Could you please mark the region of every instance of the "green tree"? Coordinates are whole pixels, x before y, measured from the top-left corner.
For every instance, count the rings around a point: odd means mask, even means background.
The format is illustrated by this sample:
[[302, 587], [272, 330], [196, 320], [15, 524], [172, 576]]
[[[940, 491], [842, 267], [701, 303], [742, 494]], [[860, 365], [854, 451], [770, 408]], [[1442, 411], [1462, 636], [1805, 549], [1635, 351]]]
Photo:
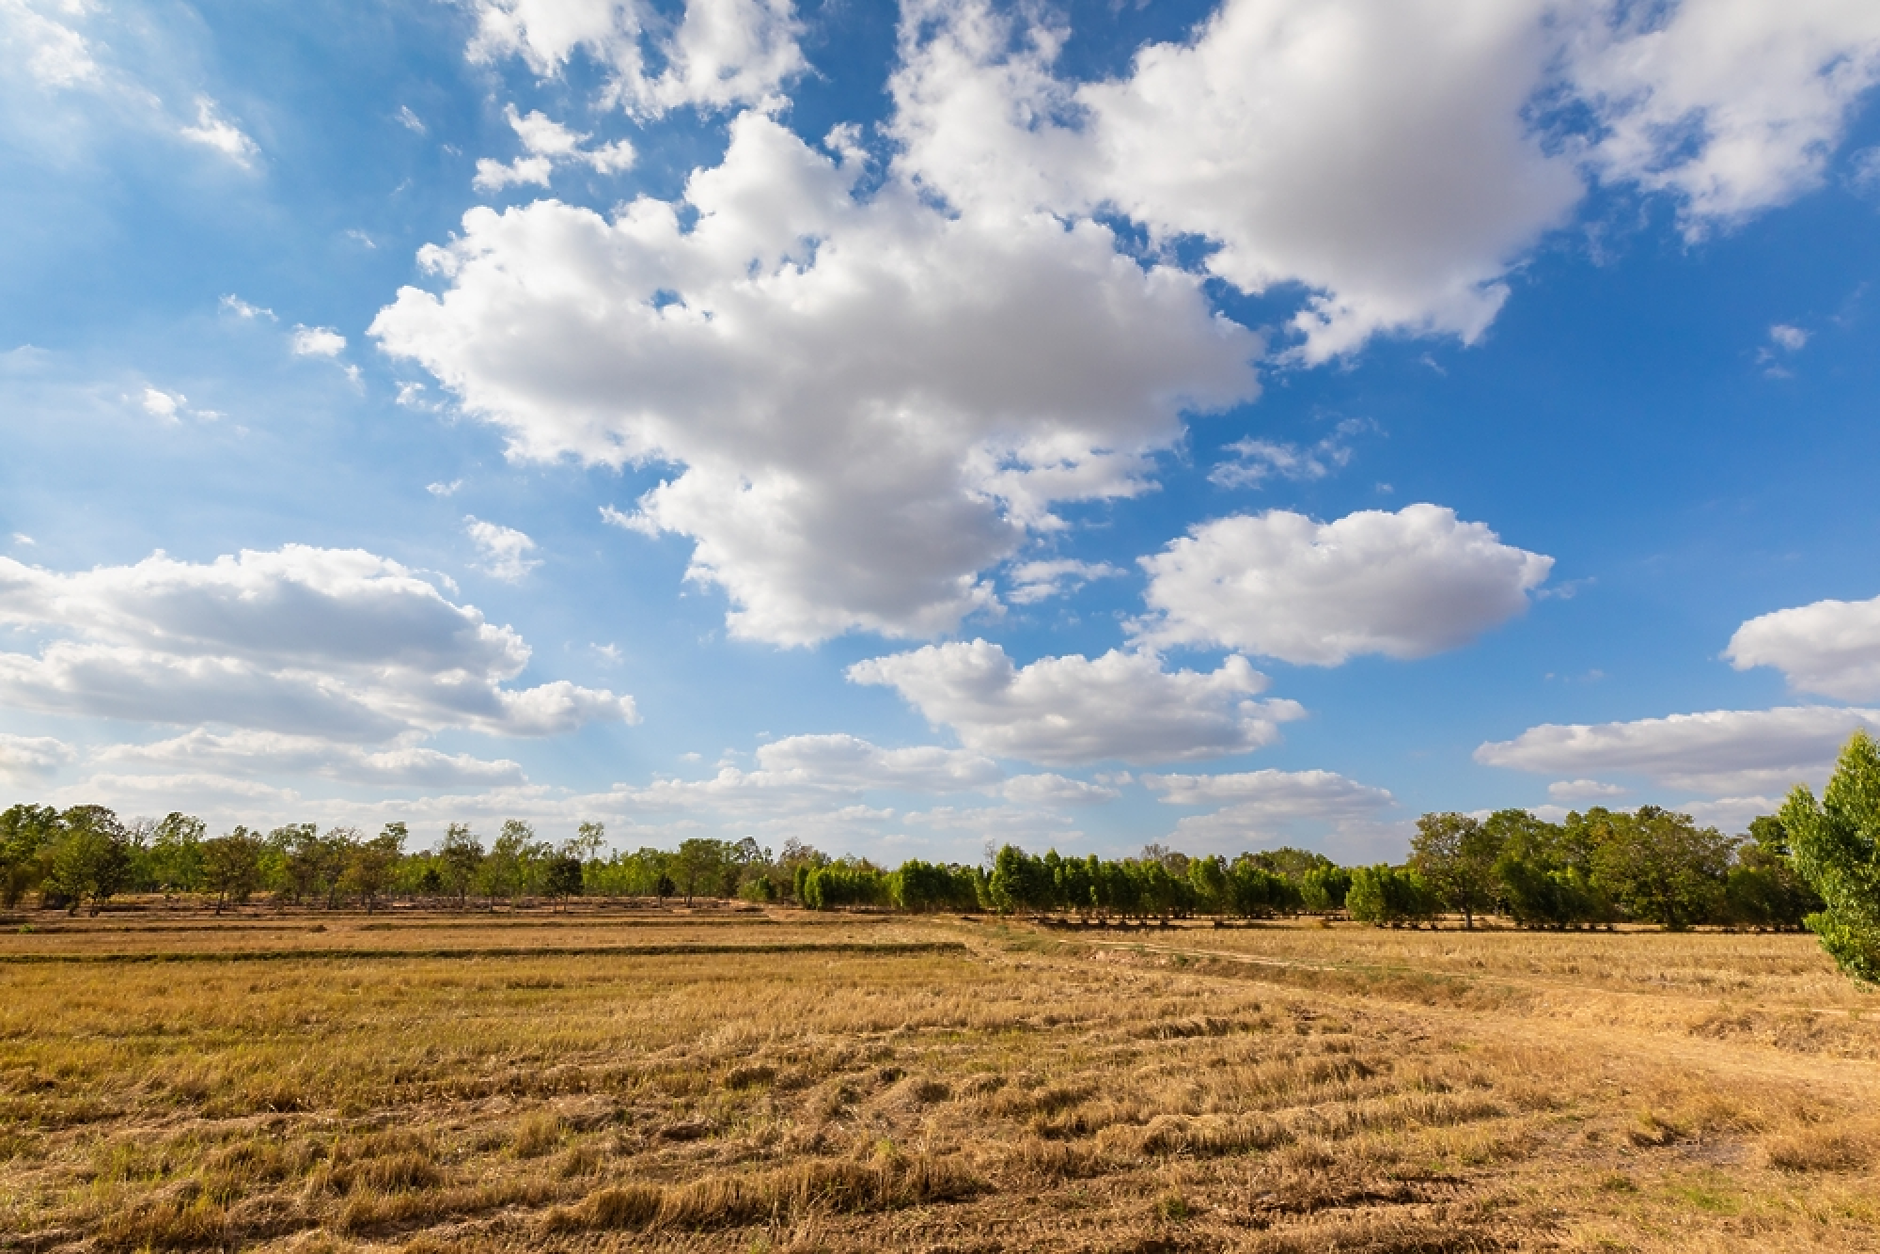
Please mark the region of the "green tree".
[[1501, 885], [1494, 869], [1503, 844], [1499, 832], [1470, 816], [1453, 812], [1424, 814], [1417, 822], [1417, 831], [1411, 840], [1411, 866], [1435, 894], [1443, 906], [1463, 914], [1466, 929], [1472, 929], [1475, 915], [1493, 909]]
[[1394, 927], [1434, 921], [1439, 905], [1437, 896], [1416, 872], [1379, 864], [1374, 866], [1354, 868], [1345, 906], [1354, 921]]
[[64, 810], [59, 819], [61, 831], [53, 857], [49, 882], [71, 913], [76, 913], [81, 903], [90, 903], [90, 913], [97, 916], [104, 902], [123, 889], [132, 869], [128, 835], [114, 813], [103, 806], [83, 805]]
[[42, 886], [50, 870], [52, 854], [59, 831], [59, 813], [54, 807], [23, 804], [13, 806], [0, 814], [0, 907], [11, 909], [16, 906], [25, 894]]
[[584, 887], [583, 862], [573, 854], [561, 853], [552, 858], [547, 865], [544, 883], [545, 892], [554, 901], [564, 903], [570, 897], [582, 895]]
[[1690, 816], [1647, 805], [1631, 815], [1613, 814], [1601, 827], [1591, 855], [1592, 883], [1610, 895], [1633, 918], [1658, 924], [1669, 930], [1681, 930], [1718, 918], [1723, 914], [1725, 882], [1733, 851], [1733, 842], [1713, 828], [1699, 828]]
[[466, 824], [450, 823], [447, 828], [445, 837], [439, 851], [441, 877], [447, 890], [457, 897], [459, 909], [466, 907], [469, 893], [478, 880], [485, 854], [482, 844]]
[[215, 913], [220, 914], [228, 906], [245, 904], [260, 884], [262, 854], [265, 846], [263, 838], [238, 824], [228, 835], [201, 842], [201, 881], [203, 889], [215, 896]]
[[380, 834], [370, 840], [353, 840], [346, 847], [345, 862], [339, 877], [339, 891], [357, 897], [369, 913], [375, 910], [380, 897], [385, 894], [392, 884], [408, 833], [407, 825], [401, 822], [393, 822], [385, 825]]
[[171, 812], [154, 825], [145, 858], [151, 887], [167, 895], [180, 892], [191, 893], [203, 890], [205, 825], [201, 819], [178, 812]]
[[1762, 929], [1788, 930], [1802, 927], [1804, 918], [1822, 908], [1824, 904], [1794, 867], [1786, 828], [1777, 816], [1767, 815], [1754, 819], [1749, 826], [1749, 838], [1736, 849], [1736, 864], [1730, 868], [1725, 889], [1727, 915], [1732, 923]]
[[682, 841], [670, 870], [687, 907], [691, 906], [694, 896], [709, 892], [715, 893], [722, 885], [724, 870], [728, 860], [726, 842], [712, 838], [694, 837]]
[[1865, 731], [1856, 731], [1845, 746], [1819, 803], [1806, 786], [1796, 787], [1778, 814], [1792, 846], [1794, 867], [1823, 902], [1823, 908], [1804, 920], [1845, 974], [1866, 983], [1880, 983], [1880, 748]]
[[1300, 890], [1303, 905], [1306, 910], [1324, 914], [1346, 909], [1349, 890], [1352, 884], [1352, 871], [1332, 864], [1307, 870], [1301, 877]]

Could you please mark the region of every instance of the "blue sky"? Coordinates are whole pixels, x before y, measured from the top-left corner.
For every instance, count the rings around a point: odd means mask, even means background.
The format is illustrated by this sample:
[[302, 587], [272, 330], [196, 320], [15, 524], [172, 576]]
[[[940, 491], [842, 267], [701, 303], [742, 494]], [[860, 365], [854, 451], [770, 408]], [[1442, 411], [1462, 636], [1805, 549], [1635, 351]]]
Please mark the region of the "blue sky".
[[1201, 851], [1300, 842], [1348, 859], [1395, 855], [1422, 810], [1670, 804], [1734, 832], [1800, 780], [1818, 784], [1849, 731], [1880, 724], [1876, 367], [1880, 359], [1880, 10], [1860, 2], [1357, 0], [1007, 7], [966, 1], [488, 0], [384, 6], [0, 0], [0, 777], [11, 797], [202, 813], [213, 825], [408, 820], [426, 843], [448, 822], [528, 818], [551, 837], [598, 818], [619, 846], [745, 834], [873, 855], [977, 858], [987, 839], [1118, 852], [1158, 839]]

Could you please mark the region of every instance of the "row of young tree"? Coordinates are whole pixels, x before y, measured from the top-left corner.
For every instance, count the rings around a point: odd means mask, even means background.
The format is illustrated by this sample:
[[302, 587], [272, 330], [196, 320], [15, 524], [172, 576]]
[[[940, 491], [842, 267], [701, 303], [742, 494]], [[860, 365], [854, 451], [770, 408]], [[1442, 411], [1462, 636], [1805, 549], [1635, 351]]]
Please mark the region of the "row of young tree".
[[752, 840], [688, 839], [675, 849], [604, 853], [605, 830], [589, 822], [560, 844], [542, 840], [526, 822], [507, 821], [488, 844], [467, 825], [453, 823], [435, 849], [407, 852], [407, 826], [393, 822], [371, 837], [353, 828], [293, 824], [208, 837], [201, 821], [179, 813], [126, 823], [101, 806], [54, 809], [26, 804], [0, 813], [0, 903], [10, 907], [34, 891], [44, 906], [95, 910], [116, 893], [196, 894], [220, 910], [264, 897], [274, 904], [375, 909], [389, 898], [422, 899], [469, 909], [525, 899], [559, 901], [580, 895], [791, 902], [811, 909], [862, 908], [1145, 919], [1347, 913], [1358, 921], [1413, 927], [1453, 912], [1470, 928], [1480, 914], [1499, 914], [1527, 927], [1570, 928], [1639, 920], [1678, 930], [1703, 922], [1772, 929], [1796, 927], [1822, 903], [1793, 868], [1781, 819], [1757, 819], [1747, 840], [1733, 840], [1682, 815], [1648, 806], [1630, 814], [1595, 808], [1554, 825], [1513, 809], [1478, 818], [1452, 813], [1424, 815], [1405, 865], [1343, 868], [1319, 854], [1288, 848], [1225, 857], [1195, 857], [1154, 844], [1133, 858], [1038, 856], [1007, 844], [979, 866], [908, 861], [892, 871], [861, 858], [836, 859], [794, 841], [778, 857]]
[[1643, 922], [1679, 931], [1702, 923], [1775, 930], [1808, 926], [1849, 975], [1880, 984], [1880, 746], [1862, 731], [1850, 739], [1821, 798], [1798, 786], [1778, 813], [1753, 820], [1746, 838], [1727, 837], [1683, 814], [1648, 805], [1630, 813], [1595, 807], [1554, 824], [1521, 810], [1423, 815], [1404, 864], [1341, 868], [1321, 855], [1291, 848], [1197, 858], [1153, 844], [1135, 858], [1037, 856], [1007, 844], [978, 866], [908, 861], [892, 871], [861, 858], [835, 858], [792, 840], [776, 858], [753, 840], [688, 839], [674, 849], [607, 853], [603, 826], [587, 822], [559, 845], [539, 838], [526, 822], [506, 821], [488, 845], [465, 824], [453, 824], [435, 849], [407, 852], [408, 828], [394, 821], [372, 837], [352, 828], [294, 824], [209, 837], [201, 820], [180, 813], [126, 822], [105, 807], [16, 805], [0, 814], [0, 906], [11, 909], [36, 892], [41, 908], [97, 909], [119, 893], [197, 895], [221, 910], [265, 896], [274, 904], [375, 907], [396, 896], [460, 906], [579, 896], [721, 898], [793, 903], [815, 910], [851, 907], [1141, 919], [1195, 916], [1256, 918], [1304, 912], [1337, 913], [1382, 926], [1417, 926], [1454, 913], [1468, 929], [1485, 913], [1506, 916], [1522, 927], [1560, 929]]

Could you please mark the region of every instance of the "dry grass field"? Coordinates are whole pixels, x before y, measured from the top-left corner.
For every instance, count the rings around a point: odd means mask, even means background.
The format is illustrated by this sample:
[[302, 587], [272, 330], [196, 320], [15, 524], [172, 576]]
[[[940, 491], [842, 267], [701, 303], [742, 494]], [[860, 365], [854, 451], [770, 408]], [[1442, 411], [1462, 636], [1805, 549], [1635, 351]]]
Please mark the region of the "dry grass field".
[[110, 914], [0, 933], [0, 1251], [237, 1249], [282, 1251], [787, 1250], [1071, 1251], [1880, 1250], [1880, 1001], [1838, 978], [1808, 936], [1396, 932], [1305, 923], [1127, 932], [755, 911], [510, 916]]

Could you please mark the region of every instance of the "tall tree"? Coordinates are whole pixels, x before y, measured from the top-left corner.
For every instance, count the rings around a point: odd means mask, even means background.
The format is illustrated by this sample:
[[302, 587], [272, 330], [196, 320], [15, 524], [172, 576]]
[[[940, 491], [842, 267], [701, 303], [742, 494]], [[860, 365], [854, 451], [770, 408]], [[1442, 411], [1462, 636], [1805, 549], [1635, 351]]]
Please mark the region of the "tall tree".
[[203, 889], [215, 895], [215, 913], [220, 914], [227, 906], [244, 904], [260, 884], [263, 839], [239, 824], [225, 836], [201, 842], [201, 878]]
[[482, 844], [467, 825], [460, 823], [450, 823], [447, 828], [445, 838], [439, 851], [442, 877], [446, 888], [457, 897], [460, 910], [466, 905], [468, 894], [477, 881], [485, 855]]
[[1735, 843], [1712, 828], [1699, 828], [1690, 816], [1647, 805], [1631, 815], [1615, 814], [1603, 825], [1591, 855], [1593, 882], [1612, 896], [1631, 917], [1678, 931], [1722, 916], [1724, 887]]
[[1446, 907], [1464, 914], [1465, 929], [1472, 929], [1475, 915], [1493, 908], [1500, 884], [1494, 869], [1504, 843], [1498, 832], [1473, 817], [1453, 812], [1424, 814], [1417, 822], [1417, 833], [1411, 838], [1412, 856], [1409, 863]]
[[1845, 746], [1819, 804], [1807, 786], [1797, 786], [1781, 809], [1780, 818], [1793, 848], [1794, 866], [1823, 901], [1824, 908], [1804, 921], [1844, 972], [1859, 981], [1880, 984], [1880, 748], [1865, 731], [1857, 731]]
[[53, 858], [50, 882], [74, 914], [82, 903], [89, 902], [91, 915], [98, 914], [104, 902], [123, 889], [132, 868], [128, 835], [114, 812], [102, 806], [80, 805], [60, 813], [61, 830]]

